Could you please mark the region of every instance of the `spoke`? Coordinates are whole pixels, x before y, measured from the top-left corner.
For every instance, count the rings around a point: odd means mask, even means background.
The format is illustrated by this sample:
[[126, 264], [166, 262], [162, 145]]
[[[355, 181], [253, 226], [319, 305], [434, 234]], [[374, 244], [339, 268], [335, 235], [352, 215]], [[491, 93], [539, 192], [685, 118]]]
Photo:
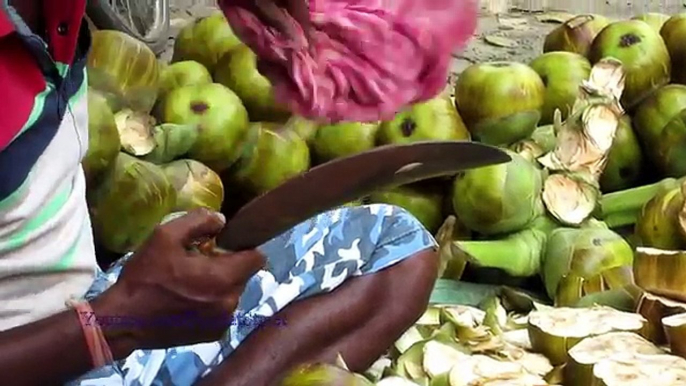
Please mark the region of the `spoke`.
[[123, 22], [133, 29], [142, 36], [146, 35], [156, 22], [155, 17], [159, 0], [109, 0], [109, 1], [113, 8], [121, 18]]

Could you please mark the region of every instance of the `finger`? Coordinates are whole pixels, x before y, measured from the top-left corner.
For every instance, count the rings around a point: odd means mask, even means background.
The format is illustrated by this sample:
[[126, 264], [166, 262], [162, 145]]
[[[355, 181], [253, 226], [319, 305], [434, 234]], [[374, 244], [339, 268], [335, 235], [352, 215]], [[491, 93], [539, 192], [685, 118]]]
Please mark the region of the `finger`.
[[250, 277], [254, 276], [257, 272], [265, 267], [266, 263], [266, 257], [256, 250], [251, 250], [234, 253], [217, 254], [211, 261], [217, 271], [224, 277], [233, 279], [234, 285], [239, 284], [244, 284]]
[[306, 0], [287, 0], [286, 5], [287, 10], [292, 17], [298, 22], [303, 30], [306, 37], [308, 41], [310, 41], [311, 23], [310, 19], [309, 6], [309, 2]]
[[296, 38], [296, 35], [286, 15], [285, 10], [281, 8], [272, 0], [255, 0], [256, 15], [262, 20], [265, 25], [270, 26], [276, 29], [280, 32], [286, 35], [291, 39]]
[[220, 213], [211, 211], [205, 208], [199, 208], [190, 212], [185, 215], [171, 221], [163, 226], [170, 235], [187, 247], [199, 241], [204, 241], [217, 235], [223, 228], [225, 224], [225, 217]]

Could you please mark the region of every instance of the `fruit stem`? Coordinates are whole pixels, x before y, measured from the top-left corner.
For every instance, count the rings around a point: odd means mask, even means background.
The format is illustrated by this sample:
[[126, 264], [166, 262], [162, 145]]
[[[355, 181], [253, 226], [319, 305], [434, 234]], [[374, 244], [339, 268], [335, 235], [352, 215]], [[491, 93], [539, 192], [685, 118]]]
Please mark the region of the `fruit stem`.
[[[665, 189], [669, 189], [674, 188], [686, 180], [686, 176], [678, 180], [671, 178], [666, 178], [656, 183], [628, 189], [603, 195], [600, 202], [600, 206], [601, 210], [600, 219], [606, 222], [611, 215], [619, 213], [628, 218], [628, 213], [634, 213], [636, 217], [643, 206], [659, 192]], [[626, 223], [625, 225], [629, 225], [632, 223]]]
[[466, 261], [479, 267], [499, 269], [515, 277], [529, 277], [539, 273], [543, 251], [547, 238], [545, 233], [536, 229], [527, 229], [499, 239], [480, 241], [457, 241], [453, 244], [468, 256]]
[[609, 214], [603, 218], [603, 222], [611, 229], [615, 229], [635, 224], [637, 220], [640, 209], [637, 211], [631, 210], [618, 212], [614, 212]]

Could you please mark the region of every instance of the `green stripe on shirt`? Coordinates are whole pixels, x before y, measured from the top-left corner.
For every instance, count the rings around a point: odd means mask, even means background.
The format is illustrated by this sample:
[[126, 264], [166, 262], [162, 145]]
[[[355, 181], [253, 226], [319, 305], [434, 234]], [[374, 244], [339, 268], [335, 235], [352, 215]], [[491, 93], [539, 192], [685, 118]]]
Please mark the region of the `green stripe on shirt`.
[[[43, 113], [47, 97], [53, 88], [52, 84], [46, 81], [46, 86], [44, 90], [35, 96], [32, 109], [27, 120], [19, 132], [14, 136], [13, 141], [28, 129], [33, 126]], [[15, 205], [18, 200], [22, 199], [28, 187], [30, 179], [30, 174], [18, 189], [9, 196], [0, 201], [0, 211], [7, 211], [10, 207]]]
[[73, 266], [75, 261], [84, 232], [90, 232], [91, 228], [87, 226], [88, 222], [84, 222], [84, 225], [81, 230], [79, 234], [65, 254], [64, 254], [56, 264], [48, 268], [48, 270], [57, 271], [62, 271], [67, 269]]
[[0, 212], [5, 212], [9, 210], [9, 208], [14, 206], [20, 201], [24, 198], [26, 192], [29, 187], [30, 183], [30, 173], [28, 178], [27, 177], [18, 189], [17, 189], [11, 194], [2, 200], [0, 200]]
[[70, 180], [66, 185], [61, 188], [56, 195], [51, 198], [45, 205], [43, 205], [38, 213], [27, 221], [23, 226], [6, 239], [0, 242], [0, 254], [12, 250], [16, 249], [22, 245], [26, 244], [31, 234], [45, 223], [54, 217], [63, 207], [69, 198], [72, 188], [72, 184]]
[[27, 120], [22, 128], [15, 136], [12, 140], [14, 141], [17, 137], [23, 133], [29, 128], [33, 126], [43, 113], [45, 103], [48, 95], [55, 88], [52, 84], [46, 81], [46, 88], [41, 92], [35, 96], [34, 100], [34, 104], [31, 112]]
[[55, 65], [58, 71], [59, 75], [63, 78], [64, 78], [68, 71], [70, 66], [67, 64], [60, 62], [55, 62]]

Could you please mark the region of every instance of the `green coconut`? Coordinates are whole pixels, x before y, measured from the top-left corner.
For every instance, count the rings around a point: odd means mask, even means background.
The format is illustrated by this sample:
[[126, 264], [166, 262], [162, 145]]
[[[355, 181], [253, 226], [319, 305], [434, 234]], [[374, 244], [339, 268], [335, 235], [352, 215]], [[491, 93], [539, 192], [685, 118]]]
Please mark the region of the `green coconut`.
[[124, 108], [129, 108], [137, 112], [150, 113], [158, 97], [159, 85], [160, 67], [153, 51], [144, 43], [122, 32], [111, 30], [99, 30], [92, 33], [92, 42], [87, 61], [88, 79], [89, 86], [101, 92], [107, 99], [113, 111], [118, 111]]
[[492, 62], [471, 65], [459, 76], [455, 88], [455, 100], [458, 111], [474, 139], [488, 144], [499, 145], [508, 145], [530, 136], [540, 120], [545, 98], [545, 86], [539, 75], [530, 67], [522, 63], [510, 62]]
[[580, 228], [559, 228], [552, 231], [549, 236], [544, 256], [541, 274], [548, 295], [555, 300], [555, 304], [559, 306], [571, 306], [575, 304], [586, 295], [610, 289], [616, 289], [632, 283], [631, 268], [633, 261], [633, 250], [626, 240], [613, 231], [602, 226], [591, 226]]
[[198, 127], [198, 134], [195, 142], [187, 154], [189, 158], [194, 159], [201, 162], [219, 173], [231, 166], [240, 156], [242, 144], [246, 137], [249, 126], [248, 113], [238, 96], [233, 91], [220, 84], [213, 83], [207, 84], [185, 86], [172, 90], [166, 97], [160, 110], [160, 121], [184, 125], [194, 125]]
[[649, 24], [639, 20], [625, 20], [612, 23], [602, 30], [594, 40], [589, 51], [589, 58], [593, 64], [608, 56], [622, 61], [626, 78], [624, 91], [622, 95], [621, 102], [624, 108], [631, 109], [656, 90], [670, 81], [671, 71], [671, 63], [667, 48], [659, 33], [654, 30]]
[[673, 16], [664, 23], [660, 31], [660, 33], [666, 45], [671, 60], [672, 68], [672, 83], [686, 84], [686, 46], [683, 44], [686, 39], [686, 13], [682, 13]]
[[89, 90], [88, 95], [88, 116], [89, 114], [88, 129], [89, 134], [88, 141], [88, 150], [82, 161], [82, 164], [87, 182], [95, 184], [101, 176], [112, 164], [119, 153], [121, 144], [113, 112], [110, 108], [106, 99], [94, 90]]
[[435, 233], [443, 222], [442, 210], [443, 208], [443, 195], [441, 191], [430, 187], [426, 187], [415, 185], [407, 185], [390, 189], [378, 191], [369, 196], [370, 203], [383, 203], [397, 206], [405, 209], [422, 223], [430, 232]]
[[196, 61], [200, 63], [212, 73], [216, 64], [224, 54], [236, 48], [242, 44], [231, 28], [222, 11], [216, 10], [206, 17], [199, 18], [188, 24], [183, 27], [175, 39], [172, 62], [178, 62], [190, 60]]
[[210, 73], [203, 65], [198, 62], [191, 60], [187, 60], [169, 64], [163, 68], [160, 75], [160, 99], [169, 92], [177, 88], [190, 85], [198, 85], [212, 83], [213, 81]]
[[96, 189], [89, 192], [89, 203], [91, 218], [96, 239], [108, 250], [115, 253], [123, 254], [133, 251], [145, 241], [152, 233], [155, 227], [173, 210], [176, 200], [176, 192], [161, 167], [120, 152], [117, 157], [112, 167], [104, 177], [102, 182]]
[[377, 132], [379, 128], [379, 123], [342, 122], [336, 124], [324, 125], [318, 128], [315, 136], [312, 141], [312, 149], [315, 155], [317, 162], [322, 163], [335, 159], [355, 154], [372, 149], [375, 145]]
[[419, 141], [438, 140], [470, 140], [470, 135], [460, 115], [457, 111], [448, 94], [444, 92], [438, 96], [425, 102], [412, 105], [397, 114], [392, 120], [382, 122], [378, 134], [377, 140], [381, 145], [392, 144], [405, 144]]
[[176, 201], [173, 211], [190, 211], [197, 208], [208, 208], [215, 211], [220, 211], [224, 197], [224, 188], [220, 177], [212, 170], [198, 161], [186, 159], [171, 162], [162, 166], [163, 170], [165, 174], [176, 190]]
[[462, 223], [470, 229], [485, 235], [490, 235], [514, 232], [523, 229], [544, 211], [540, 199], [542, 188], [542, 177], [540, 171], [530, 162], [518, 154], [507, 150], [512, 160], [508, 163], [472, 169], [466, 171], [455, 179], [453, 186], [452, 204]]
[[336, 385], [345, 386], [373, 386], [374, 384], [362, 376], [351, 372], [341, 367], [327, 364], [313, 364], [301, 366], [290, 372], [281, 383], [282, 386], [332, 386]]
[[222, 84], [234, 91], [240, 97], [248, 111], [251, 121], [282, 121], [290, 115], [289, 111], [275, 102], [274, 90], [269, 80], [258, 71], [256, 55], [246, 46], [240, 46], [223, 56], [216, 65], [213, 74], [215, 82]]
[[646, 156], [655, 164], [659, 164], [660, 162], [657, 151], [662, 136], [662, 132], [669, 122], [686, 107], [686, 86], [673, 84], [661, 88], [651, 95], [639, 105], [633, 117], [632, 123], [636, 134], [643, 144]]
[[579, 93], [579, 88], [583, 81], [588, 79], [591, 69], [591, 63], [583, 56], [575, 53], [559, 51], [546, 53], [533, 60], [530, 65], [540, 76], [546, 88], [545, 98], [542, 110], [540, 125], [545, 125], [552, 124], [555, 110], [559, 109], [563, 120], [568, 117], [576, 100]]
[[656, 165], [664, 176], [671, 177], [680, 177], [686, 175], [686, 108], [674, 116], [664, 128], [658, 141], [655, 160]]
[[263, 122], [250, 124], [249, 137], [245, 146], [246, 150], [242, 155], [239, 161], [231, 171], [231, 178], [247, 195], [257, 196], [275, 188], [287, 180], [307, 171], [310, 166], [310, 153], [306, 142], [296, 133], [277, 123]]
[[677, 250], [686, 248], [686, 234], [683, 233], [683, 228], [680, 223], [679, 216], [684, 210], [685, 198], [683, 192], [684, 187], [678, 185], [670, 189], [665, 189], [660, 191], [642, 207], [635, 224], [635, 231], [639, 244], [642, 246], [668, 250]]
[[610, 23], [609, 19], [601, 15], [587, 14], [576, 16], [566, 21], [548, 34], [544, 41], [543, 52], [565, 51], [579, 54], [583, 56], [587, 56], [591, 45], [598, 33]]
[[665, 22], [670, 18], [670, 16], [662, 13], [656, 13], [651, 12], [638, 15], [633, 17], [632, 20], [640, 20], [646, 23], [652, 27], [656, 32], [660, 33], [660, 31]]
[[151, 152], [139, 158], [157, 164], [165, 164], [186, 155], [194, 145], [200, 132], [197, 125], [183, 125], [168, 123], [157, 125], [149, 132], [154, 142], [154, 147]]
[[607, 193], [627, 189], [637, 185], [642, 175], [644, 162], [642, 150], [638, 139], [633, 130], [630, 117], [626, 115], [621, 118], [613, 140], [612, 147], [608, 155], [607, 162], [599, 181], [603, 193]]
[[308, 146], [312, 146], [320, 125], [316, 122], [297, 115], [293, 115], [284, 123], [284, 127], [296, 133], [304, 140], [305, 140]]

